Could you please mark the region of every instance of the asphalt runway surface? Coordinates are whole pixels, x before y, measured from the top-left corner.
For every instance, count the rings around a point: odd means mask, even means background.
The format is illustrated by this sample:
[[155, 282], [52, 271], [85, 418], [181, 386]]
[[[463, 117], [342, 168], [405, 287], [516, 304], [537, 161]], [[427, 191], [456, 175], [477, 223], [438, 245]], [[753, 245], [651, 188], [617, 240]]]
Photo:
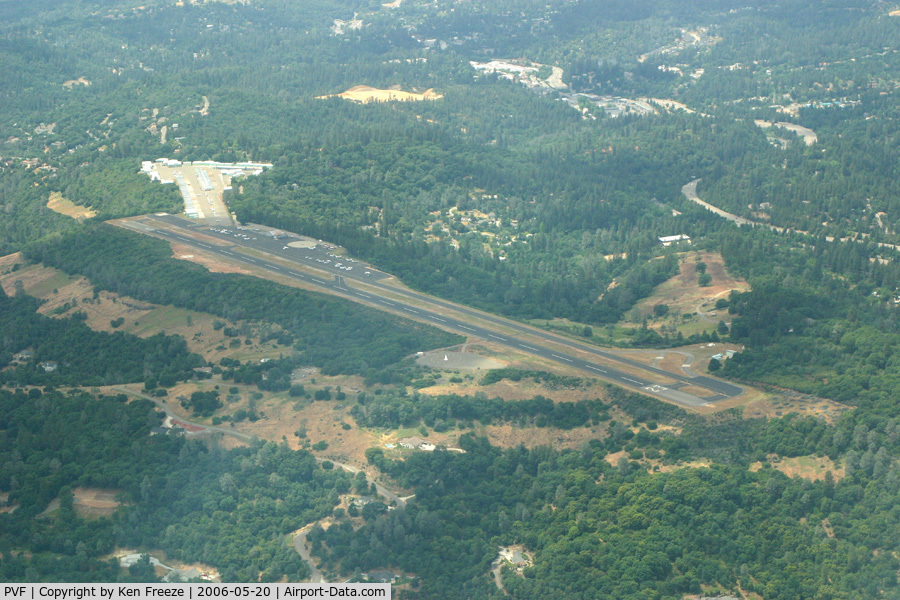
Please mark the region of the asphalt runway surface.
[[[190, 246], [223, 259], [268, 270], [369, 305], [416, 319], [468, 336], [477, 337], [566, 366], [576, 368], [623, 387], [669, 400], [685, 406], [703, 406], [742, 394], [743, 388], [728, 382], [707, 376], [692, 377], [659, 369], [572, 339], [550, 333], [510, 320], [384, 283], [391, 276], [360, 261], [335, 254], [336, 246], [318, 239], [313, 247], [293, 247], [288, 244], [307, 238], [257, 225], [238, 226], [210, 226], [189, 221], [179, 216], [158, 214], [118, 224], [137, 231]], [[236, 251], [237, 247], [254, 250], [278, 257], [277, 261]], [[678, 389], [687, 386], [707, 389], [711, 394], [701, 397]], [[207, 243], [193, 236], [198, 233], [233, 245], [230, 247]], [[611, 367], [609, 361], [655, 377], [651, 379]], [[589, 359], [543, 344], [559, 344], [588, 355]], [[292, 268], [284, 263], [318, 270], [321, 276]], [[367, 285], [366, 291], [349, 284], [355, 280]], [[450, 311], [474, 319], [466, 320], [451, 316]], [[603, 359], [603, 363], [592, 362], [589, 357]], [[528, 339], [519, 338], [521, 334], [528, 335]]]

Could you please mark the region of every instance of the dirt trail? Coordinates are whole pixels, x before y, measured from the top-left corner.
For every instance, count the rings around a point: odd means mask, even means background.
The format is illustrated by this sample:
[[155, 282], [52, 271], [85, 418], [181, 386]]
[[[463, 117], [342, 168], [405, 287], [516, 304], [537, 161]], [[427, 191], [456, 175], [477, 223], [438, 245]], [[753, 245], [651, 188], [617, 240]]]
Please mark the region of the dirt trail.
[[293, 545], [303, 561], [307, 564], [310, 570], [310, 583], [328, 583], [325, 579], [322, 573], [317, 567], [310, 554], [307, 542], [307, 536], [316, 523], [311, 523], [301, 529], [293, 539]]
[[500, 591], [507, 596], [509, 595], [505, 589], [503, 585], [501, 573], [501, 567], [503, 560], [502, 556], [498, 556], [492, 563], [491, 568], [491, 573], [493, 576], [495, 584]]
[[[224, 428], [195, 423], [175, 414], [159, 399], [128, 388], [124, 386], [112, 386], [115, 390], [149, 400], [166, 413], [166, 415], [197, 430], [189, 435], [195, 435], [206, 432], [218, 432], [235, 437], [242, 441], [250, 442], [258, 438], [243, 433]], [[302, 559], [309, 567], [311, 574], [310, 583], [327, 583], [309, 553], [307, 538], [309, 532], [319, 521], [309, 524], [302, 528], [293, 539], [294, 547]], [[366, 473], [366, 480], [369, 485], [375, 485], [377, 492], [390, 502], [394, 503], [399, 508], [404, 507], [409, 499], [414, 497], [414, 495], [402, 497], [377, 482]], [[353, 474], [358, 473], [361, 469], [342, 463], [330, 461], [336, 466]], [[322, 458], [316, 457], [317, 462], [325, 462]]]

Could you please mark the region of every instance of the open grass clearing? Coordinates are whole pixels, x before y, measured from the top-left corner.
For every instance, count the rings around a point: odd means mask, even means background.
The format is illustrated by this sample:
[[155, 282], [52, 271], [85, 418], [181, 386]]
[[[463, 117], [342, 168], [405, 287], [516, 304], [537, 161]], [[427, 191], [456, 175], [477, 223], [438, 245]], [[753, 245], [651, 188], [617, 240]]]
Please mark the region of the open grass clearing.
[[[726, 309], [715, 309], [717, 299], [727, 299], [731, 290], [744, 291], [751, 289], [748, 283], [727, 273], [722, 257], [719, 253], [703, 251], [691, 251], [682, 254], [679, 273], [654, 289], [652, 294], [638, 303], [618, 325], [626, 327], [639, 327], [646, 317], [649, 327], [659, 330], [665, 329], [672, 333], [679, 331], [686, 336], [704, 331], [713, 331], [719, 319], [730, 321]], [[698, 266], [701, 262], [706, 264], [706, 273], [712, 277], [708, 286], [701, 286], [698, 281], [700, 273]], [[657, 305], [664, 305], [669, 308], [666, 316], [656, 316], [654, 309]]]
[[[28, 265], [12, 272], [11, 266], [19, 262], [12, 255], [0, 259], [0, 283], [7, 294], [14, 294], [19, 284], [26, 293], [45, 301], [38, 311], [49, 316], [67, 317], [79, 310], [86, 315], [85, 324], [97, 331], [121, 331], [143, 337], [148, 337], [163, 332], [169, 335], [179, 335], [185, 339], [190, 350], [201, 355], [208, 361], [216, 363], [225, 357], [244, 361], [278, 357], [295, 353], [294, 348], [278, 345], [275, 341], [259, 342], [260, 324], [231, 323], [210, 314], [169, 306], [162, 306], [100, 290], [95, 297], [93, 286], [86, 278], [69, 276], [61, 271], [39, 265]], [[236, 338], [224, 335], [224, 326], [216, 327], [217, 322], [245, 332]], [[231, 347], [232, 339], [242, 342], [239, 346]], [[244, 342], [248, 339], [252, 342], [248, 345]]]
[[547, 446], [556, 449], [576, 449], [593, 439], [602, 439], [605, 435], [605, 425], [590, 427], [578, 427], [567, 430], [549, 427], [541, 427], [531, 426], [521, 427], [509, 424], [490, 425], [479, 428], [479, 434], [486, 436], [492, 445], [507, 448], [517, 447], [521, 445], [530, 448], [541, 446]]
[[[33, 265], [27, 264], [20, 254], [16, 253], [0, 258], [0, 284], [7, 295], [16, 295], [18, 287], [27, 294], [40, 298], [45, 298], [55, 290], [77, 280], [77, 277], [70, 276], [60, 271], [40, 265]], [[12, 270], [16, 264], [21, 265], [16, 271]]]
[[[645, 458], [637, 460], [648, 472], [671, 473], [683, 469], [692, 469], [707, 468], [711, 466], [712, 462], [705, 459], [697, 459], [689, 461], [679, 461], [675, 463], [665, 463], [663, 459], [650, 459]], [[612, 466], [617, 467], [622, 458], [629, 459], [629, 453], [624, 450], [608, 454], [604, 459]]]
[[[745, 418], [775, 418], [791, 414], [795, 414], [823, 419], [831, 425], [845, 412], [852, 409], [852, 407], [827, 399], [802, 394], [788, 390], [780, 391], [775, 390], [767, 393], [757, 392], [754, 397], [747, 402], [742, 404]], [[723, 404], [730, 404], [731, 400], [723, 401]]]
[[60, 192], [56, 191], [50, 193], [46, 207], [53, 211], [78, 220], [81, 220], [94, 217], [97, 213], [88, 207], [80, 206], [75, 204], [71, 201], [63, 197]]
[[[812, 481], [818, 481], [823, 480], [829, 471], [837, 482], [847, 474], [843, 464], [837, 464], [827, 457], [808, 456], [792, 457], [785, 458], [772, 454], [767, 457], [768, 464], [790, 477], [800, 477]], [[758, 461], [750, 465], [750, 470], [755, 472], [765, 467], [762, 462]]]

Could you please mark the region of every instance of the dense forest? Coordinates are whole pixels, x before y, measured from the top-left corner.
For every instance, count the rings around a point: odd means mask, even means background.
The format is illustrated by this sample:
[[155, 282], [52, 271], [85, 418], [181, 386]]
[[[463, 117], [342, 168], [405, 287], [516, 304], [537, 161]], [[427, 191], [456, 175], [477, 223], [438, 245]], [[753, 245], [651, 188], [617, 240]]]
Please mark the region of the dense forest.
[[[276, 581], [285, 576], [297, 581], [307, 574], [305, 563], [283, 541], [285, 535], [330, 512], [340, 491], [348, 489], [350, 478], [341, 471], [321, 469], [310, 454], [269, 442], [229, 451], [174, 435], [150, 435], [151, 428], [162, 421], [150, 401], [127, 402], [126, 396], [96, 398], [86, 394], [39, 393], [0, 391], [0, 461], [4, 466], [0, 475], [0, 489], [9, 490], [8, 503], [19, 508], [0, 515], [0, 541], [5, 555], [0, 567], [4, 581], [113, 581], [134, 576], [101, 559], [117, 546], [161, 548], [174, 558], [188, 562], [210, 562], [221, 570], [227, 581]], [[73, 508], [72, 490], [77, 487], [116, 489], [123, 507], [110, 518], [81, 518]], [[54, 498], [59, 498], [59, 508], [45, 517], [41, 516]]]
[[57, 385], [94, 386], [143, 381], [150, 373], [172, 383], [190, 378], [195, 367], [203, 366], [206, 362], [199, 356], [189, 352], [183, 338], [161, 334], [144, 339], [120, 332], [108, 333], [94, 331], [82, 322], [77, 315], [64, 319], [56, 319], [37, 313], [39, 301], [21, 293], [11, 299], [0, 288], [0, 337], [5, 341], [0, 356], [0, 368], [8, 367], [16, 354], [27, 350], [33, 353], [30, 357], [0, 372], [0, 383], [11, 386], [30, 385]]
[[[412, 581], [398, 598], [658, 598], [726, 594], [766, 598], [897, 598], [900, 399], [900, 192], [898, 188], [900, 23], [891, 4], [870, 0], [569, 0], [383, 4], [353, 0], [218, 2], [39, 0], [0, 3], [0, 252], [86, 276], [100, 290], [209, 313], [224, 321], [264, 322], [266, 335], [295, 351], [268, 363], [223, 359], [212, 367], [221, 381], [304, 397], [289, 375], [298, 366], [317, 366], [324, 375], [361, 374], [362, 391], [341, 397], [358, 428], [379, 433], [409, 429], [459, 433], [460, 452], [367, 453], [370, 471], [415, 492], [408, 504], [390, 510], [376, 501], [358, 520], [335, 506], [353, 488], [351, 477], [281, 443], [257, 441], [234, 450], [176, 435], [149, 435], [162, 418], [149, 402], [85, 393], [82, 388], [126, 382], [167, 385], [191, 377], [203, 362], [180, 338], [92, 332], [78, 315], [58, 320], [38, 313], [39, 301], [20, 293], [0, 296], [0, 572], [3, 581], [139, 581], [155, 577], [146, 564], [124, 571], [107, 558], [115, 547], [157, 548], [180, 560], [210, 563], [229, 581], [302, 580], [309, 573], [284, 536], [329, 515], [335, 523], [310, 533], [313, 552], [328, 571], [350, 577], [382, 567], [404, 572]], [[238, 218], [327, 239], [416, 289], [520, 320], [586, 331], [611, 328], [678, 270], [685, 246], [662, 246], [660, 236], [687, 235], [694, 249], [720, 253], [729, 272], [751, 286], [722, 300], [731, 324], [689, 337], [636, 328], [627, 345], [656, 348], [724, 339], [745, 346], [716, 373], [779, 394], [784, 388], [840, 402], [849, 409], [832, 420], [791, 415], [746, 420], [737, 408], [704, 418], [609, 385], [601, 399], [590, 397], [582, 378], [513, 368], [486, 372], [479, 383], [516, 382], [572, 391], [571, 401], [554, 402], [535, 392], [524, 400], [418, 392], [436, 378], [405, 357], [419, 351], [462, 343], [461, 337], [347, 302], [253, 278], [217, 273], [174, 259], [167, 244], [101, 223], [111, 218], [182, 209], [178, 191], [139, 174], [140, 161], [158, 158], [272, 161], [266, 173], [237, 181], [225, 199]], [[491, 425], [597, 431], [576, 449], [491, 447], [479, 433]], [[434, 101], [359, 104], [328, 96], [358, 85], [436, 93]], [[123, 505], [111, 517], [79, 517], [72, 499], [77, 488], [115, 489]], [[521, 545], [534, 561], [521, 572], [501, 567], [502, 592], [489, 572], [500, 546]], [[697, 179], [700, 199], [758, 225], [738, 227], [684, 197], [681, 186]], [[217, 391], [184, 397], [185, 411], [222, 420]], [[787, 477], [778, 467], [781, 459], [819, 461], [829, 472], [818, 478]], [[97, 214], [80, 222], [47, 208], [51, 193]], [[513, 65], [489, 72], [491, 59]]]

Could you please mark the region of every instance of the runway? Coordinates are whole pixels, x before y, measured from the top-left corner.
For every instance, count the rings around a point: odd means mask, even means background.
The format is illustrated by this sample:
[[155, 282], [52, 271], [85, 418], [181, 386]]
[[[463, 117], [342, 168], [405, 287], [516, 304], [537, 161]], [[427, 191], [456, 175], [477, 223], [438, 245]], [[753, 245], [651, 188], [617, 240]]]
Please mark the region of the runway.
[[[593, 376], [639, 392], [658, 397], [689, 407], [703, 406], [742, 394], [742, 387], [708, 376], [692, 377], [659, 369], [596, 347], [510, 320], [386, 283], [391, 276], [363, 262], [335, 254], [335, 245], [256, 225], [240, 227], [212, 227], [188, 221], [175, 215], [157, 214], [131, 220], [118, 221], [116, 225], [189, 246], [230, 261], [267, 270], [282, 276], [287, 276], [325, 291], [471, 337], [477, 337], [569, 367], [579, 369]], [[706, 389], [710, 394], [702, 396], [679, 390], [687, 386]], [[209, 240], [197, 239], [197, 235], [208, 236]], [[615, 368], [610, 362], [626, 369]]]

